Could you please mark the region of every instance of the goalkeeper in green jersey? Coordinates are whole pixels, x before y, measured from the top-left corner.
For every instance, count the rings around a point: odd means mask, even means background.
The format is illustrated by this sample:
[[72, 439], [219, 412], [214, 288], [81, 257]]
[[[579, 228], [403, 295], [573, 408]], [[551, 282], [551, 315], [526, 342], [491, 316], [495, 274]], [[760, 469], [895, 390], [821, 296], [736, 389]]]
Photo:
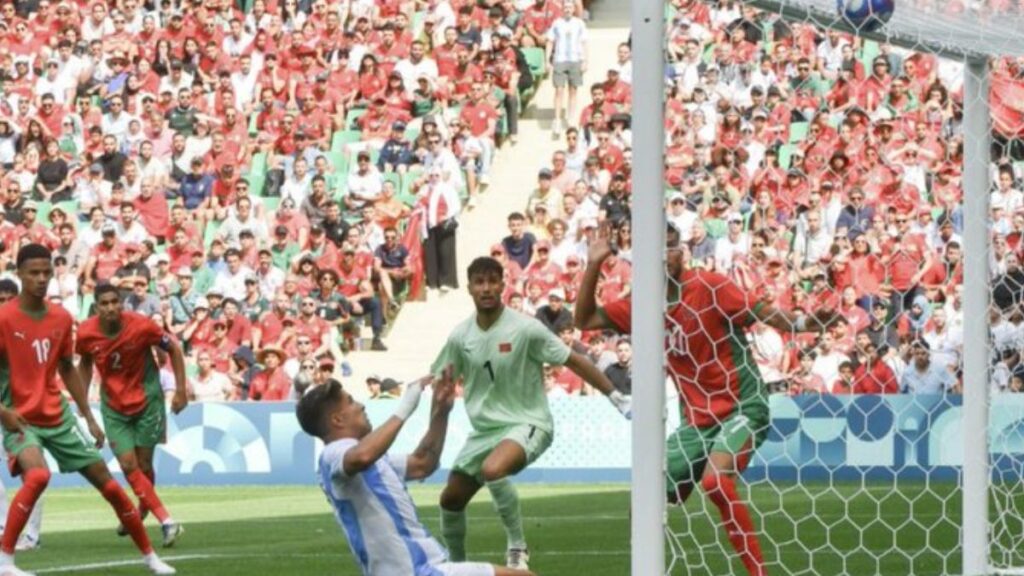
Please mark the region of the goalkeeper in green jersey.
[[473, 430], [455, 461], [440, 500], [442, 511], [442, 532], [453, 562], [465, 561], [466, 507], [481, 487], [487, 485], [506, 531], [508, 541], [507, 566], [526, 570], [529, 557], [522, 526], [518, 494], [508, 477], [518, 473], [541, 456], [552, 442], [554, 426], [544, 387], [543, 369], [545, 364], [564, 365], [606, 396], [625, 417], [630, 418], [631, 400], [616, 390], [610, 380], [586, 357], [572, 351], [552, 332], [536, 319], [506, 308], [500, 298], [505, 287], [502, 264], [492, 258], [482, 257], [473, 261], [468, 270], [468, 288], [477, 311], [454, 329], [432, 367], [432, 373], [440, 377], [445, 367], [452, 366], [454, 377], [464, 380], [464, 402]]

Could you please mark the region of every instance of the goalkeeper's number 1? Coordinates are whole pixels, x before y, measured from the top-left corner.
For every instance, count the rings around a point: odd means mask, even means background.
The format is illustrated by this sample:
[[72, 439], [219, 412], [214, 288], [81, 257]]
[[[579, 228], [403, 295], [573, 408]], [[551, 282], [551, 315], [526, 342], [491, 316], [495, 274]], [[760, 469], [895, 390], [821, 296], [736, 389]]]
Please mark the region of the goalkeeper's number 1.
[[489, 360], [485, 362], [483, 366], [487, 371], [490, 377], [492, 383], [494, 383], [495, 377], [492, 365], [490, 360]]

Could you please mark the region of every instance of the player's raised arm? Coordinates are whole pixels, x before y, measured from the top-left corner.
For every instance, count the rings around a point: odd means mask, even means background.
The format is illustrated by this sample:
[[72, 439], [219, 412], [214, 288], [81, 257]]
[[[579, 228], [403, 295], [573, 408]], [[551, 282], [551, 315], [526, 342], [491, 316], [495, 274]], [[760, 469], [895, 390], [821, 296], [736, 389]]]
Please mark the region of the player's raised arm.
[[427, 432], [414, 452], [409, 455], [406, 464], [406, 472], [405, 476], [407, 480], [419, 480], [428, 477], [437, 469], [445, 442], [448, 424], [448, 417], [454, 404], [455, 394], [455, 387], [453, 375], [453, 369], [450, 365], [444, 369], [440, 380], [436, 380], [433, 385], [433, 393], [431, 411], [431, 421]]
[[342, 464], [344, 473], [350, 477], [369, 468], [390, 449], [405, 422], [415, 411], [418, 405], [425, 381], [421, 379], [408, 384], [395, 412], [383, 425], [375, 429], [360, 440], [358, 444], [345, 452]]
[[607, 237], [607, 232], [602, 227], [601, 235], [591, 242], [588, 253], [588, 263], [583, 276], [575, 305], [574, 320], [576, 327], [582, 330], [612, 329], [616, 327], [601, 313], [596, 301], [596, 291], [602, 264], [612, 253], [611, 247]]
[[71, 356], [67, 355], [58, 361], [58, 370], [66, 388], [74, 401], [80, 414], [86, 421], [90, 433], [96, 441], [96, 447], [99, 448], [103, 446], [105, 439], [105, 434], [93, 415], [87, 399], [86, 389], [79, 371], [76, 367]]

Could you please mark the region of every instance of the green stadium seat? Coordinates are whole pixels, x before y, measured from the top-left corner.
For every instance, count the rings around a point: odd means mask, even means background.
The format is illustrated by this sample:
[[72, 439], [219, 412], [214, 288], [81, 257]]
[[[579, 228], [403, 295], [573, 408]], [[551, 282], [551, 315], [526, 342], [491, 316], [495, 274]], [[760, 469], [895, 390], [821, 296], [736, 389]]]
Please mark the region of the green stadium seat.
[[401, 175], [396, 172], [392, 172], [383, 174], [384, 180], [392, 183], [394, 187], [395, 193], [398, 194], [401, 190]]
[[40, 201], [36, 203], [38, 207], [36, 221], [42, 223], [46, 226], [50, 226], [49, 219], [49, 214], [52, 209], [52, 203]]
[[204, 236], [204, 246], [208, 248], [211, 244], [213, 240], [216, 236], [223, 222], [221, 221], [213, 220], [208, 222], [206, 226], [206, 230]]
[[361, 139], [361, 132], [357, 130], [339, 130], [333, 134], [331, 146], [331, 151], [344, 151], [347, 144], [359, 142]]
[[797, 150], [797, 146], [793, 144], [781, 145], [779, 151], [779, 165], [784, 169], [788, 169], [790, 165], [792, 153]]
[[357, 108], [349, 110], [346, 116], [345, 129], [359, 132], [360, 130], [355, 122], [367, 112], [367, 108]]
[[790, 127], [790, 135], [789, 142], [792, 143], [802, 142], [806, 138], [809, 127], [809, 122], [791, 122]]
[[546, 66], [545, 53], [542, 48], [527, 47], [522, 49], [525, 58], [529, 66], [536, 83], [540, 81], [546, 74]]
[[90, 292], [82, 296], [79, 308], [78, 320], [83, 321], [88, 318], [90, 309], [93, 305], [94, 301], [94, 295]]

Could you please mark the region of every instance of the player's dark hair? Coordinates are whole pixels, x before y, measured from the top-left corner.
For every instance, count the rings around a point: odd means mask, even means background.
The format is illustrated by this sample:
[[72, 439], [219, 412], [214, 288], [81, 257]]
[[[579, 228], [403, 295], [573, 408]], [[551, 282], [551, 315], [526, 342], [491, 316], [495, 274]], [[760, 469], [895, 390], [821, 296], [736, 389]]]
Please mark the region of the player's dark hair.
[[0, 279], [0, 293], [11, 293], [16, 296], [18, 295], [20, 290], [18, 284], [9, 278]]
[[94, 301], [98, 302], [103, 295], [107, 293], [113, 293], [119, 297], [120, 295], [118, 288], [108, 282], [104, 282], [96, 286], [94, 290]]
[[476, 275], [495, 275], [499, 277], [504, 277], [504, 270], [502, 264], [492, 257], [486, 256], [479, 257], [472, 261], [467, 270], [467, 278], [472, 278]]
[[327, 418], [331, 409], [342, 399], [343, 386], [337, 381], [332, 379], [322, 385], [312, 388], [300, 399], [296, 406], [296, 416], [301, 428], [309, 435], [323, 439], [328, 433]]
[[16, 260], [16, 265], [19, 270], [26, 261], [37, 259], [43, 259], [50, 261], [52, 257], [50, 250], [41, 244], [33, 243], [21, 247], [18, 252]]

